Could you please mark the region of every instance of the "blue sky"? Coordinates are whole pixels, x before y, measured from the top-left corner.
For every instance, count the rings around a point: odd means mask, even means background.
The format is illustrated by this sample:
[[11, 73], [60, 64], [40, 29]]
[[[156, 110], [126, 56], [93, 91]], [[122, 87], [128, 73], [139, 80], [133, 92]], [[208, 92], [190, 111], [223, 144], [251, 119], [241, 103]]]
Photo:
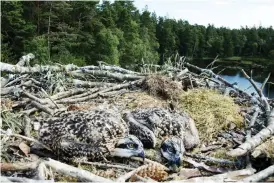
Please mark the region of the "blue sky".
[[223, 26], [231, 28], [239, 28], [246, 25], [249, 27], [262, 25], [264, 27], [274, 26], [274, 0], [135, 0], [134, 4], [135, 4], [137, 8], [141, 10], [145, 8], [147, 4], [149, 11], [155, 11], [158, 16], [168, 16], [169, 18], [182, 19], [187, 20], [191, 24], [197, 24], [204, 25], [213, 24], [217, 27]]

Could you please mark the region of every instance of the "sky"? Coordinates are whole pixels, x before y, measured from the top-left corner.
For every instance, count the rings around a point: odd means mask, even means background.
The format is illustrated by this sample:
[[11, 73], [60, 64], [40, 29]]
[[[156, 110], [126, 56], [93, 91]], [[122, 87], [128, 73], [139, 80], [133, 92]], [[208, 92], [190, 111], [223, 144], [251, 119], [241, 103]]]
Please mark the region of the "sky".
[[135, 0], [134, 4], [139, 10], [143, 10], [147, 4], [149, 11], [156, 12], [157, 16], [167, 16], [171, 18], [187, 20], [191, 24], [196, 24], [203, 25], [214, 24], [217, 28], [222, 26], [230, 28], [241, 28], [241, 26], [255, 27], [261, 26], [265, 27], [274, 26], [274, 0]]

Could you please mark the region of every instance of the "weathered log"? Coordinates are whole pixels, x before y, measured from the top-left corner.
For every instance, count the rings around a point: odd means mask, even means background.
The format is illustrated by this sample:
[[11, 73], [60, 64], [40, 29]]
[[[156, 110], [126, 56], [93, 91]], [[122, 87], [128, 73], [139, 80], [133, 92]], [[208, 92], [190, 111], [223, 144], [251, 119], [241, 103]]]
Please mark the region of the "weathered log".
[[10, 64], [1, 62], [0, 63], [1, 72], [14, 73], [22, 73], [20, 74], [29, 73], [35, 73], [46, 72], [50, 70], [54, 72], [69, 71], [78, 69], [78, 67], [72, 64], [71, 64], [64, 66], [60, 67], [62, 66], [50, 65], [52, 66], [41, 66], [37, 65], [33, 67], [26, 67], [15, 65]]

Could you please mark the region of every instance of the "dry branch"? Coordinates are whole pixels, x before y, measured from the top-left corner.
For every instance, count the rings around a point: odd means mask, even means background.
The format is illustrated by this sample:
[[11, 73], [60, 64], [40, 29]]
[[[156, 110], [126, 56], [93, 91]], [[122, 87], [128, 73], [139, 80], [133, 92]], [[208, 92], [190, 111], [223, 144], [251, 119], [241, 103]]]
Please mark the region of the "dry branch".
[[81, 169], [65, 164], [55, 160], [49, 158], [48, 161], [43, 162], [46, 163], [44, 164], [50, 167], [56, 171], [63, 174], [78, 178], [85, 181], [96, 182], [114, 182], [110, 180], [96, 175], [91, 173], [91, 172]]
[[273, 165], [271, 166], [270, 166], [267, 168], [255, 174], [245, 178], [238, 182], [257, 182], [262, 180], [274, 174], [274, 165]]
[[215, 173], [223, 173], [229, 171], [221, 168], [217, 168], [208, 166], [201, 162], [199, 163], [189, 158], [185, 158], [182, 160], [192, 165], [196, 168], [201, 168], [207, 171]]
[[260, 131], [259, 133], [252, 137], [244, 143], [235, 149], [234, 149], [227, 153], [229, 155], [235, 157], [244, 155], [251, 150], [252, 150], [274, 134], [274, 110], [273, 108], [269, 116], [268, 117], [268, 126]]
[[58, 93], [50, 97], [54, 100], [59, 100], [63, 98], [72, 96], [78, 94], [82, 93], [86, 91], [86, 89], [78, 88], [80, 89], [74, 89], [67, 91]]
[[10, 64], [1, 62], [0, 63], [1, 72], [14, 73], [22, 73], [20, 74], [27, 73], [36, 73], [45, 72], [50, 70], [54, 72], [67, 71], [69, 71], [74, 70], [78, 68], [77, 66], [73, 65], [72, 64], [61, 67], [62, 66], [52, 66], [54, 65], [48, 66], [41, 66], [37, 65], [33, 67], [26, 67], [15, 65]]
[[77, 86], [89, 88], [94, 87], [111, 87], [115, 85], [116, 83], [99, 82], [81, 81], [83, 80], [74, 79], [72, 80], [74, 85]]
[[244, 75], [250, 82], [260, 97], [267, 113], [267, 114], [270, 113], [270, 106], [267, 100], [262, 91], [264, 86], [269, 78], [270, 77], [270, 73], [268, 76], [265, 80], [260, 90], [258, 87], [250, 76], [248, 76], [246, 72], [243, 69], [241, 70]]
[[72, 75], [79, 76], [79, 74], [91, 74], [92, 76], [99, 77], [105, 77], [115, 79], [119, 81], [132, 80], [136, 80], [144, 78], [144, 76], [140, 76], [127, 74], [116, 73], [112, 73], [108, 71], [98, 70], [76, 70], [71, 72]]
[[192, 68], [197, 70], [203, 73], [203, 72], [208, 74], [212, 77], [224, 83], [225, 85], [230, 87], [236, 90], [237, 92], [245, 94], [247, 97], [248, 95], [250, 99], [252, 97], [247, 93], [240, 89], [236, 87], [232, 84], [223, 78], [216, 74], [211, 70], [207, 69], [203, 69], [196, 66], [188, 63], [186, 62], [185, 61], [185, 65]]

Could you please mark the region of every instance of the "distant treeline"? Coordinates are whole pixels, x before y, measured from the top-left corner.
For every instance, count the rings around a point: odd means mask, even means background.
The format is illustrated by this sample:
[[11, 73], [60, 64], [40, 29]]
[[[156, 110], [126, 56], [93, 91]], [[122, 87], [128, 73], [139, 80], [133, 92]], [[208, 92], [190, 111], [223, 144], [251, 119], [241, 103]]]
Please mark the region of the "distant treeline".
[[149, 12], [146, 8], [141, 11], [137, 10], [133, 2], [123, 1], [116, 1], [113, 3], [106, 1], [99, 5], [98, 2], [90, 1], [65, 1], [61, 2], [45, 1], [2, 1], [1, 56], [3, 62], [15, 63], [23, 54], [31, 52], [35, 54], [37, 63], [58, 63], [66, 64], [72, 62], [79, 65], [90, 64], [95, 64], [99, 60], [112, 64], [116, 64], [124, 66], [140, 63], [158, 63], [162, 64], [167, 58], [177, 53], [180, 55], [196, 58], [214, 57], [218, 55], [221, 57], [242, 56], [249, 57], [261, 57], [274, 60], [274, 31], [272, 27], [266, 28], [262, 27], [256, 28], [251, 28], [243, 27], [240, 29], [217, 28], [212, 25], [205, 26], [199, 25], [191, 25], [187, 21], [171, 19], [166, 17], [158, 17], [155, 13]]

